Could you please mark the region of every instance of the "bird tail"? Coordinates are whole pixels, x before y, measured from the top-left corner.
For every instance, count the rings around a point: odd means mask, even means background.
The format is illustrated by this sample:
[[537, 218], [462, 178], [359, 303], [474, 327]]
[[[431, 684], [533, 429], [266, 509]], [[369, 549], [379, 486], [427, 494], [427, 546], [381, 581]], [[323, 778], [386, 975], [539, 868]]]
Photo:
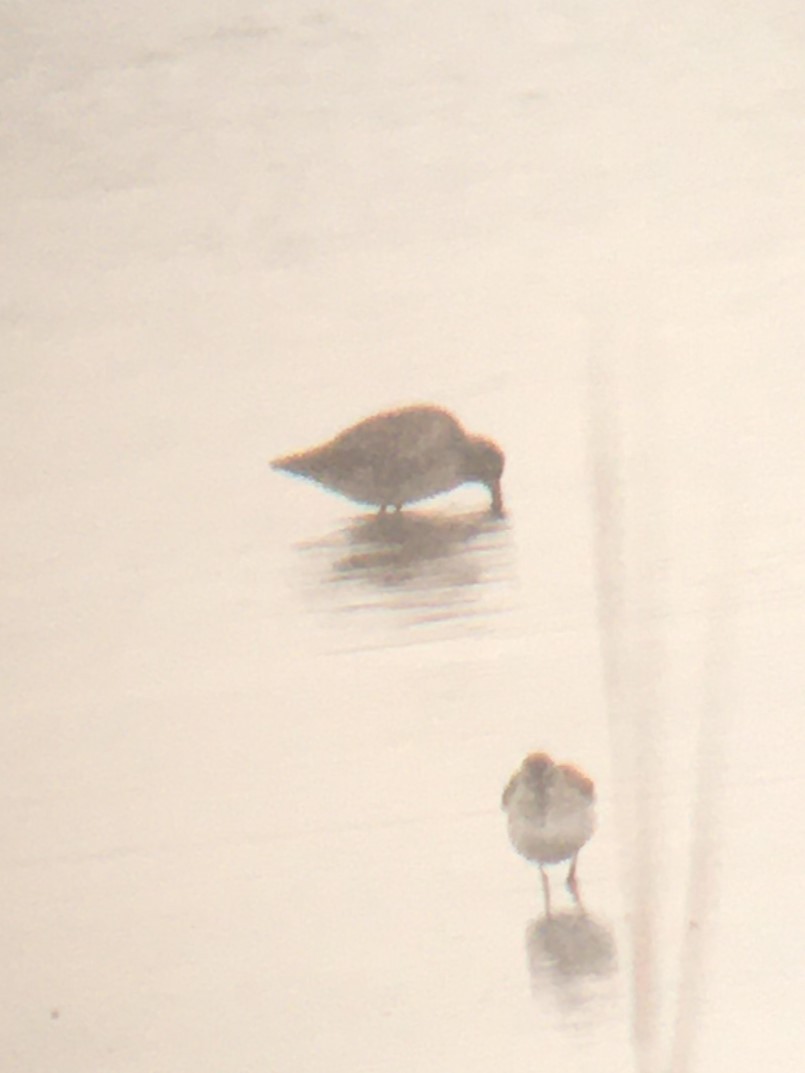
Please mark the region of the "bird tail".
[[315, 458], [309, 453], [303, 453], [284, 456], [270, 461], [271, 468], [275, 470], [295, 475], [306, 477], [315, 476], [317, 469], [315, 462]]

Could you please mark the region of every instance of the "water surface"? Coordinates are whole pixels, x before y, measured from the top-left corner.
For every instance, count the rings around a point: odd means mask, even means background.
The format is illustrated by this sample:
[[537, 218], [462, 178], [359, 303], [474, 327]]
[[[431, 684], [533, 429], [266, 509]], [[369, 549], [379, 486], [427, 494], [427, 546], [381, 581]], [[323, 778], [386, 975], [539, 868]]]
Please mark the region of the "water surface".
[[[4, 342], [4, 729], [3, 1033], [14, 1070], [270, 1071], [473, 1071], [540, 1066], [581, 1071], [798, 1070], [802, 847], [792, 825], [802, 790], [799, 650], [803, 627], [801, 363], [803, 260], [802, 18], [783, 2], [675, 5], [651, 21], [621, 3], [374, 5], [293, 3], [114, 7], [38, 0], [7, 11], [1, 91], [7, 130], [0, 230], [10, 257], [0, 321]], [[268, 458], [321, 441], [369, 413], [415, 400], [443, 404], [507, 450], [505, 521], [490, 521], [482, 492], [468, 488], [388, 520], [269, 471]], [[598, 787], [601, 827], [579, 861], [585, 912], [574, 911], [555, 875], [555, 918], [544, 919], [538, 874], [509, 850], [498, 799], [523, 754], [539, 747], [590, 772]]]

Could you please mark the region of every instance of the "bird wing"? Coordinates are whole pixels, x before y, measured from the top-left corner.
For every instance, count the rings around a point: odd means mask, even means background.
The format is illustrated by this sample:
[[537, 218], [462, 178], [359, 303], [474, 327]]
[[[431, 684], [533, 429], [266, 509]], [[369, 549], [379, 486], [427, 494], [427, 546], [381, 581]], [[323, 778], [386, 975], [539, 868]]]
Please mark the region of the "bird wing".
[[511, 776], [503, 792], [501, 802], [501, 808], [506, 809], [517, 784], [519, 771]]
[[593, 781], [573, 766], [564, 765], [557, 765], [557, 769], [562, 775], [566, 784], [572, 786], [582, 796], [591, 801], [595, 799], [595, 790]]
[[394, 487], [421, 469], [429, 465], [445, 451], [463, 444], [464, 434], [458, 422], [448, 413], [432, 407], [413, 407], [371, 417], [344, 431], [326, 446], [330, 462], [337, 460], [338, 466], [370, 469], [378, 488]]

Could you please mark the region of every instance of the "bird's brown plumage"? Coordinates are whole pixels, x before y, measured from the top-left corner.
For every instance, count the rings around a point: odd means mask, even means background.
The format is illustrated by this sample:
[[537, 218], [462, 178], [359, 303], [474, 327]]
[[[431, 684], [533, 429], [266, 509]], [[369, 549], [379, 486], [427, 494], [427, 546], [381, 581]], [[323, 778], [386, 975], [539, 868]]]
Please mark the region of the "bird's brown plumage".
[[307, 478], [356, 501], [381, 507], [397, 507], [444, 492], [468, 482], [481, 482], [489, 487], [494, 510], [501, 510], [500, 479], [504, 463], [502, 451], [490, 441], [468, 434], [453, 415], [438, 407], [420, 404], [375, 415], [352, 426], [322, 445], [277, 459], [272, 464], [273, 468]]

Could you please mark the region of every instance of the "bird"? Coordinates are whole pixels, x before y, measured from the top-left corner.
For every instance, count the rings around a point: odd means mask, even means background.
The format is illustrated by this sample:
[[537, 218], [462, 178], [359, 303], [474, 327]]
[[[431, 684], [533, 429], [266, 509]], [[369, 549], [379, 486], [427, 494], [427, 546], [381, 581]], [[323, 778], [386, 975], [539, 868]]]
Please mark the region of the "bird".
[[390, 508], [400, 511], [404, 505], [433, 497], [467, 483], [479, 483], [489, 488], [492, 513], [502, 516], [501, 478], [504, 466], [504, 454], [492, 440], [467, 433], [454, 415], [435, 405], [413, 405], [375, 414], [346, 429], [324, 444], [273, 460], [271, 468], [311, 480], [330, 490], [362, 504], [378, 507], [383, 515]]
[[579, 852], [593, 834], [595, 827], [595, 791], [593, 781], [575, 767], [567, 764], [556, 764], [545, 752], [530, 753], [509, 780], [503, 792], [501, 805], [507, 816], [508, 835], [515, 850], [527, 859], [539, 865], [547, 913], [550, 917], [550, 887], [544, 865], [571, 861], [565, 884], [576, 902], [580, 903], [576, 871]]

